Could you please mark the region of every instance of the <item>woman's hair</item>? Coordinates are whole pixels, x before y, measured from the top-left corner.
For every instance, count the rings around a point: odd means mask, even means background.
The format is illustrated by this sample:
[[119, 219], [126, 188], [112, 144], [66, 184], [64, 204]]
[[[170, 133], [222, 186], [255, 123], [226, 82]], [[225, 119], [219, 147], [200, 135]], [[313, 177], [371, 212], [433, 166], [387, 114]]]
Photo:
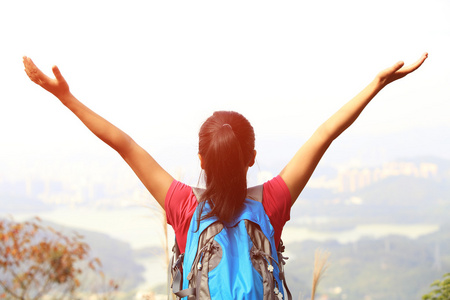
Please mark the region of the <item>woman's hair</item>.
[[239, 113], [231, 111], [217, 111], [202, 124], [199, 133], [199, 151], [202, 167], [205, 173], [206, 185], [206, 189], [199, 200], [201, 207], [199, 212], [200, 216], [206, 201], [211, 205], [211, 211], [198, 219], [200, 221], [216, 215], [223, 222], [230, 222], [241, 208], [247, 193], [247, 169], [254, 161], [255, 136], [253, 128], [247, 119]]

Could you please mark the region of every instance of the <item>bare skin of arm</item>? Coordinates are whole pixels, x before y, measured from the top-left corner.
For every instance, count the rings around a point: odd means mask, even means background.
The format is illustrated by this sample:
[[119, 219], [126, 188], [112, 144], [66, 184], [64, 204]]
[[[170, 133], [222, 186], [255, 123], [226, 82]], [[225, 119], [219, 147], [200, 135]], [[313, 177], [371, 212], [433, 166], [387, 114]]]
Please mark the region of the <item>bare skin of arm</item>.
[[55, 78], [51, 78], [46, 75], [40, 70], [36, 66], [30, 58], [24, 57], [23, 61], [25, 67], [25, 71], [31, 80], [55, 96], [83, 122], [88, 129], [104, 142], [117, 151], [132, 169], [144, 185], [160, 205], [164, 208], [165, 197], [170, 186], [174, 178], [168, 173], [141, 147], [128, 135], [124, 132], [90, 109], [73, 96], [66, 81], [57, 67], [53, 66], [52, 70]]
[[403, 77], [414, 71], [420, 67], [427, 57], [428, 53], [424, 53], [421, 58], [414, 63], [405, 67], [403, 62], [399, 62], [392, 66], [378, 73], [374, 80], [367, 85], [363, 90], [341, 108], [319, 127], [307, 141], [298, 151], [291, 160], [280, 173], [280, 175], [286, 183], [291, 194], [292, 204], [294, 203], [306, 185], [320, 160], [332, 142], [355, 121], [364, 109], [380, 90], [390, 83]]

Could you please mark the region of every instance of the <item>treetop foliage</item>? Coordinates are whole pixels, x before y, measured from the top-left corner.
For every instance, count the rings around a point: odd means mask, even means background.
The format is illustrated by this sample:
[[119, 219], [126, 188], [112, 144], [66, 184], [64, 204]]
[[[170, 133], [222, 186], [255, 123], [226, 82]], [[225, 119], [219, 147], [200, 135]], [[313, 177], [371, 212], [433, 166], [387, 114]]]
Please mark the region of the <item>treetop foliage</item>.
[[432, 288], [434, 288], [431, 292], [427, 294], [422, 297], [423, 300], [446, 300], [450, 299], [450, 273], [447, 273], [443, 275], [443, 279], [434, 281], [431, 285]]
[[[89, 258], [89, 245], [82, 241], [82, 236], [75, 233], [71, 236], [65, 235], [49, 226], [43, 226], [39, 218], [21, 223], [6, 219], [0, 220], [0, 298], [21, 299], [38, 299], [45, 295], [50, 295], [59, 299], [71, 298], [81, 286], [80, 276], [84, 271], [89, 270], [96, 272], [102, 277], [104, 276], [100, 270], [101, 264], [99, 258]], [[113, 281], [109, 285], [115, 290], [119, 287]]]

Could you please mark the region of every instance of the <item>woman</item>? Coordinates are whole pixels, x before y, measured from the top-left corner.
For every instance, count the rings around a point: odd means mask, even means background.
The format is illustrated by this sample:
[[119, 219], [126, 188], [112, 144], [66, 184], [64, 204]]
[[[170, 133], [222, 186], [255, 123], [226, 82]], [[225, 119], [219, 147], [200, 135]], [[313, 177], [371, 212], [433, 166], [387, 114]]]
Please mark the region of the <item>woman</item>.
[[[75, 98], [70, 91], [67, 83], [56, 66], [52, 67], [55, 78], [50, 78], [41, 72], [29, 58], [24, 57], [25, 70], [30, 79], [54, 95], [82, 121], [94, 134], [118, 152], [133, 170], [158, 203], [166, 210], [168, 223], [173, 226], [181, 252], [184, 252], [190, 222], [199, 202], [203, 205], [208, 202], [212, 208], [203, 220], [213, 216], [225, 222], [231, 219], [240, 209], [247, 193], [246, 177], [248, 168], [254, 164], [256, 152], [254, 148], [255, 140], [253, 129], [248, 121], [241, 115], [235, 112], [215, 112], [202, 126], [199, 133], [199, 156], [206, 178], [206, 189], [198, 200], [191, 188], [177, 181], [168, 173], [142, 148], [125, 133], [91, 110]], [[290, 209], [304, 188], [321, 158], [332, 142], [336, 138], [355, 121], [362, 111], [378, 92], [390, 83], [403, 77], [420, 67], [428, 56], [426, 52], [418, 61], [406, 67], [402, 61], [380, 72], [364, 89], [321, 125], [281, 171], [278, 176], [264, 184], [262, 203], [275, 232], [275, 245], [279, 243], [283, 227], [289, 219]]]

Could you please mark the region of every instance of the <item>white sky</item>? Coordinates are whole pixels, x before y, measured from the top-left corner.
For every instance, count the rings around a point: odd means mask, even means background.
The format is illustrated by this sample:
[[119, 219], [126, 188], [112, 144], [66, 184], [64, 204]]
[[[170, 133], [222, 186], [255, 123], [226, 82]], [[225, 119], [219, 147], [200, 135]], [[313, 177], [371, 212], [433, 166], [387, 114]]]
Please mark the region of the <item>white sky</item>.
[[53, 64], [57, 64], [68, 81], [72, 91], [80, 100], [128, 133], [145, 147], [157, 147], [168, 140], [191, 139], [195, 142], [199, 125], [215, 110], [237, 110], [249, 118], [260, 138], [283, 135], [306, 137], [322, 122], [361, 89], [381, 70], [400, 60], [410, 63], [418, 59], [423, 52], [429, 52], [429, 58], [420, 70], [383, 91], [351, 129], [351, 133], [384, 133], [416, 128], [450, 128], [450, 0], [413, 1], [409, 0], [279, 1], [34, 1], [2, 1], [0, 5], [0, 102], [1, 153], [10, 153], [19, 149], [26, 155], [40, 150], [51, 151], [57, 145], [67, 145], [64, 151], [97, 142], [58, 100], [32, 83], [23, 71], [22, 56], [27, 54], [45, 72], [49, 73]]
[[[450, 0], [406, 0], [234, 1], [114, 1], [13, 0], [0, 1], [0, 179], [14, 172], [31, 172], [33, 165], [42, 172], [52, 172], [52, 168], [40, 168], [51, 160], [61, 173], [68, 176], [78, 170], [67, 171], [65, 156], [74, 153], [117, 156], [106, 148], [55, 98], [30, 81], [23, 70], [22, 55], [28, 55], [47, 74], [55, 63], [69, 82], [72, 92], [87, 105], [131, 135], [164, 165], [188, 160], [183, 169], [199, 168], [196, 159], [197, 132], [202, 122], [215, 110], [235, 110], [245, 114], [254, 126], [258, 139], [266, 146], [281, 136], [292, 137], [293, 143], [301, 143], [327, 118], [368, 83], [381, 70], [400, 60], [410, 63], [418, 59], [423, 52], [429, 52], [429, 58], [419, 71], [382, 91], [345, 135], [381, 134], [419, 128], [431, 131], [442, 138], [441, 143], [450, 143]], [[118, 232], [109, 222], [95, 221], [95, 230]], [[127, 237], [142, 233], [133, 227], [123, 226]], [[260, 157], [273, 160], [275, 156], [257, 149]], [[189, 184], [195, 184], [198, 177], [186, 178]], [[79, 168], [84, 168], [91, 160], [85, 159]], [[59, 220], [67, 217], [63, 214], [57, 213]], [[1, 169], [5, 164], [10, 167], [6, 172]], [[279, 145], [278, 151], [284, 151], [285, 145]], [[86, 226], [86, 215], [81, 222]]]

